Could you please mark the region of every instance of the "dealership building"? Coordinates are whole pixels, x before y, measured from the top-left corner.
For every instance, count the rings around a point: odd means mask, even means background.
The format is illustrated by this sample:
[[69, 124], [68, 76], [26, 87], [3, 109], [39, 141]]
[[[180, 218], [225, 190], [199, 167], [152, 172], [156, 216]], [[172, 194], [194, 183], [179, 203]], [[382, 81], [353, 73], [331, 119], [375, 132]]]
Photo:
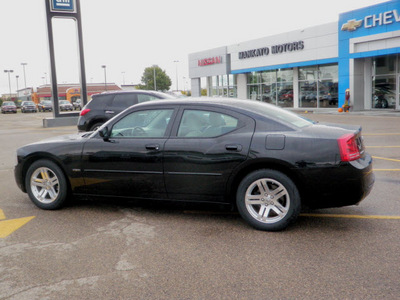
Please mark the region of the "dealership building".
[[315, 109], [334, 108], [340, 107], [345, 103], [347, 90], [350, 96], [350, 104], [355, 111], [381, 109], [400, 110], [400, 0], [395, 0], [339, 14], [340, 21], [243, 42], [236, 44], [189, 54], [189, 72], [193, 96], [200, 96], [202, 82], [206, 81], [208, 96], [258, 100], [284, 107]]

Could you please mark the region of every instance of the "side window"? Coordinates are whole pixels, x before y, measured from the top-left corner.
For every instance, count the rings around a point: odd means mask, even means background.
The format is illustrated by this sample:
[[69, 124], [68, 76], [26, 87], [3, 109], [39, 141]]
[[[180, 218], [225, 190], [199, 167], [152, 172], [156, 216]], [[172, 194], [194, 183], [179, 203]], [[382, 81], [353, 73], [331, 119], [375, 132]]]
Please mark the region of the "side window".
[[158, 100], [160, 99], [152, 95], [142, 94], [137, 94], [138, 103], [146, 102], [149, 101], [154, 100]]
[[178, 137], [214, 137], [219, 136], [225, 134], [234, 130], [238, 127], [238, 119], [228, 115], [217, 112], [206, 111], [196, 110], [185, 110], [182, 117], [178, 132]]
[[126, 108], [131, 106], [135, 104], [137, 104], [137, 99], [135, 94], [120, 94], [115, 96], [113, 100], [113, 105], [111, 106], [117, 107], [121, 107]]
[[164, 137], [166, 130], [173, 112], [173, 109], [161, 109], [159, 110], [153, 110], [137, 111], [130, 114], [126, 116], [122, 119], [115, 123], [112, 129], [111, 137], [132, 138], [144, 137], [149, 138], [159, 138]]

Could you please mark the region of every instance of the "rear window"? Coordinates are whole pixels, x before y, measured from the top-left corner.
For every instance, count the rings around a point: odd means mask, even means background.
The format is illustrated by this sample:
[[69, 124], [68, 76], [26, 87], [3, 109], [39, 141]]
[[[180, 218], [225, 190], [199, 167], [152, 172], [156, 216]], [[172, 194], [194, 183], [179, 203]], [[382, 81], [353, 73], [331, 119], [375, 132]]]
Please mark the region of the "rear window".
[[310, 120], [287, 110], [281, 108], [274, 105], [269, 104], [252, 100], [248, 100], [251, 104], [247, 102], [251, 107], [253, 112], [256, 112], [260, 114], [268, 117], [274, 120], [283, 121], [283, 123], [288, 123], [293, 126], [300, 128], [306, 127], [311, 125], [315, 123]]

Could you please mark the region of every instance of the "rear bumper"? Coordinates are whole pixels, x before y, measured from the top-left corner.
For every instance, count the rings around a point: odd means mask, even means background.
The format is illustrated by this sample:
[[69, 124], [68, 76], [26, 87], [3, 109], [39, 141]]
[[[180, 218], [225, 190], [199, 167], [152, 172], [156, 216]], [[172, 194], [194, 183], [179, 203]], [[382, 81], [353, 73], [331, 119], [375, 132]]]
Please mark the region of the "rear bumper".
[[375, 181], [375, 177], [372, 170], [372, 159], [370, 155], [366, 154], [363, 158], [347, 163], [340, 163], [338, 166], [325, 168], [318, 168], [318, 170], [311, 170], [306, 172], [314, 172], [310, 177], [312, 181], [308, 180], [301, 189], [302, 193], [302, 200], [305, 205], [311, 208], [318, 208], [339, 207], [343, 206], [356, 205], [368, 196], [372, 189]]

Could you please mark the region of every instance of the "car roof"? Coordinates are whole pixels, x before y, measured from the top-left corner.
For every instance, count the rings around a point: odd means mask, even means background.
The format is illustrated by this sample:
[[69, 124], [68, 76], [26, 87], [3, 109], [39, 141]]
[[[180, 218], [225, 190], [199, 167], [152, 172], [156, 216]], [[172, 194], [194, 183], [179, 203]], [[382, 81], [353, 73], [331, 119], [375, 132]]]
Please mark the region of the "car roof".
[[109, 91], [96, 94], [92, 95], [92, 97], [96, 97], [109, 95], [124, 94], [143, 94], [162, 95], [166, 95], [171, 97], [171, 99], [175, 97], [171, 95], [166, 93], [156, 91], [148, 90], [117, 90], [115, 91]]
[[257, 108], [261, 105], [266, 105], [272, 108], [278, 108], [275, 106], [267, 103], [254, 100], [244, 100], [229, 98], [225, 98], [221, 97], [217, 98], [207, 97], [190, 97], [185, 99], [180, 98], [164, 100], [160, 101], [156, 100], [145, 102], [135, 105], [135, 107], [145, 106], [164, 105], [188, 105], [190, 106], [203, 105], [216, 107], [233, 109], [238, 108], [242, 111], [245, 110], [253, 113], [257, 113]]

